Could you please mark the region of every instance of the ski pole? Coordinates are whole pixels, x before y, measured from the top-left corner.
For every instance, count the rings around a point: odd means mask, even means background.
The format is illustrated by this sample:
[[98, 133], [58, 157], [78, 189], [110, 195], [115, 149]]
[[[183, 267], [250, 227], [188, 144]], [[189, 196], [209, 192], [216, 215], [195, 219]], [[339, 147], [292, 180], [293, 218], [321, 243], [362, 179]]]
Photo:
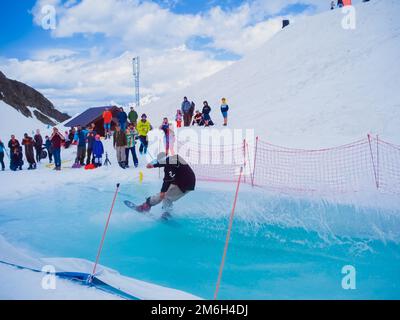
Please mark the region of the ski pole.
[[103, 234], [98, 251], [94, 267], [91, 275], [88, 279], [88, 283], [91, 283], [96, 272], [96, 270], [99, 260], [103, 246], [105, 238], [108, 228], [110, 220], [115, 203], [118, 192], [119, 191], [120, 183], [117, 183], [116, 188], [116, 189], [110, 210], [107, 220], [104, 230]]

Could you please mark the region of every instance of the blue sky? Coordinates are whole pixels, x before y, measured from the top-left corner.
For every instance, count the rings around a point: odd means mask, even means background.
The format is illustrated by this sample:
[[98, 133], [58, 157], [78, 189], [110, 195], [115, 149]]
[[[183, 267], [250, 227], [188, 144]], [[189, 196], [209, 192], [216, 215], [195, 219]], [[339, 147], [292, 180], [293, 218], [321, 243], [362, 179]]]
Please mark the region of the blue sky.
[[[145, 70], [142, 81], [144, 96], [149, 99], [166, 94], [174, 88], [181, 88], [220, 70], [260, 46], [278, 31], [283, 17], [317, 13], [330, 5], [328, 0], [205, 0], [157, 0], [153, 1], [135, 0], [7, 0], [2, 2], [0, 26], [4, 31], [0, 38], [0, 69], [8, 76], [25, 82], [40, 90], [62, 109], [74, 111], [87, 105], [108, 103], [114, 98], [115, 102], [128, 103], [131, 99], [130, 57], [141, 55]], [[41, 28], [42, 8], [48, 4], [53, 5], [56, 10], [57, 28], [53, 31]], [[81, 78], [82, 69], [88, 77]], [[106, 93], [111, 88], [115, 94]], [[110, 83], [110, 79], [118, 79]]]

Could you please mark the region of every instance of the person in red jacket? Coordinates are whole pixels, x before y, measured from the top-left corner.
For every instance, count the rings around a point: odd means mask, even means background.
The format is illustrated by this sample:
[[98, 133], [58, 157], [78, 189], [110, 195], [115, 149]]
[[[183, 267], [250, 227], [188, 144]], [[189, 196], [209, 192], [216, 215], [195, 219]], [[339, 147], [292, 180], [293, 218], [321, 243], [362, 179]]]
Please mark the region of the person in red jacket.
[[110, 111], [107, 107], [103, 113], [104, 126], [105, 132], [105, 139], [110, 138], [111, 134], [111, 124], [112, 118], [113, 116], [111, 111]]
[[61, 149], [62, 143], [64, 140], [64, 136], [59, 132], [58, 128], [54, 127], [53, 132], [50, 138], [50, 140], [52, 145], [52, 149], [54, 158], [55, 166], [55, 170], [60, 171], [61, 169]]

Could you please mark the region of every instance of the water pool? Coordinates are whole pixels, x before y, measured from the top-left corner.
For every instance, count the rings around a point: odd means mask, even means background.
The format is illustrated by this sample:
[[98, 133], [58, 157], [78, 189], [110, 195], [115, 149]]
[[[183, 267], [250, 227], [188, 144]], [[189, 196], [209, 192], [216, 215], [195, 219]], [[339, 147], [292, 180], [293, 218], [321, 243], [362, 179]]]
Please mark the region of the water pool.
[[[395, 210], [389, 212], [343, 205], [269, 196], [244, 188], [240, 195], [219, 297], [225, 299], [400, 299], [400, 213]], [[211, 191], [201, 184], [196, 192], [180, 201], [175, 209], [176, 213], [171, 223], [163, 223], [137, 214], [125, 207], [121, 201], [128, 199], [137, 203], [159, 189], [159, 183], [153, 183], [122, 185], [114, 211], [101, 258], [100, 263], [117, 270], [122, 274], [146, 281], [182, 290], [210, 300], [213, 296], [224, 244], [234, 186]], [[33, 250], [49, 257], [76, 257], [94, 261], [108, 211], [112, 200], [114, 185], [96, 187], [71, 184], [45, 194], [26, 197], [20, 200], [2, 200], [0, 204], [0, 234], [13, 244]], [[342, 290], [342, 268], [345, 264], [355, 266], [357, 273], [357, 290]], [[156, 208], [155, 214], [162, 213]]]

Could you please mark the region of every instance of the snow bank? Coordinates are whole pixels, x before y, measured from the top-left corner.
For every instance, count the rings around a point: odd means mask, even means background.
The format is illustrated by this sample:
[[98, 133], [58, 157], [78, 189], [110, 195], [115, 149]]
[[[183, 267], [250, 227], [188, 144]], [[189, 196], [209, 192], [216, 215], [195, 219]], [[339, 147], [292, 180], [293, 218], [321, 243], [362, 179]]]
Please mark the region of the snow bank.
[[[119, 299], [118, 295], [114, 295], [104, 292], [93, 287], [87, 287], [64, 279], [56, 278], [56, 290], [46, 290], [42, 288], [42, 281], [45, 274], [32, 271], [28, 269], [40, 270], [45, 266], [50, 266], [54, 267], [56, 272], [78, 272], [91, 274], [94, 264], [89, 261], [81, 259], [63, 258], [36, 258], [25, 252], [10, 245], [4, 238], [0, 236], [0, 283], [2, 284], [0, 292], [0, 299], [78, 299], [115, 299]], [[120, 275], [117, 271], [99, 265], [97, 269], [96, 278], [117, 289], [143, 300], [196, 300], [201, 298], [184, 292], [152, 284]], [[20, 269], [3, 263], [5, 263], [26, 267], [27, 269]]]

